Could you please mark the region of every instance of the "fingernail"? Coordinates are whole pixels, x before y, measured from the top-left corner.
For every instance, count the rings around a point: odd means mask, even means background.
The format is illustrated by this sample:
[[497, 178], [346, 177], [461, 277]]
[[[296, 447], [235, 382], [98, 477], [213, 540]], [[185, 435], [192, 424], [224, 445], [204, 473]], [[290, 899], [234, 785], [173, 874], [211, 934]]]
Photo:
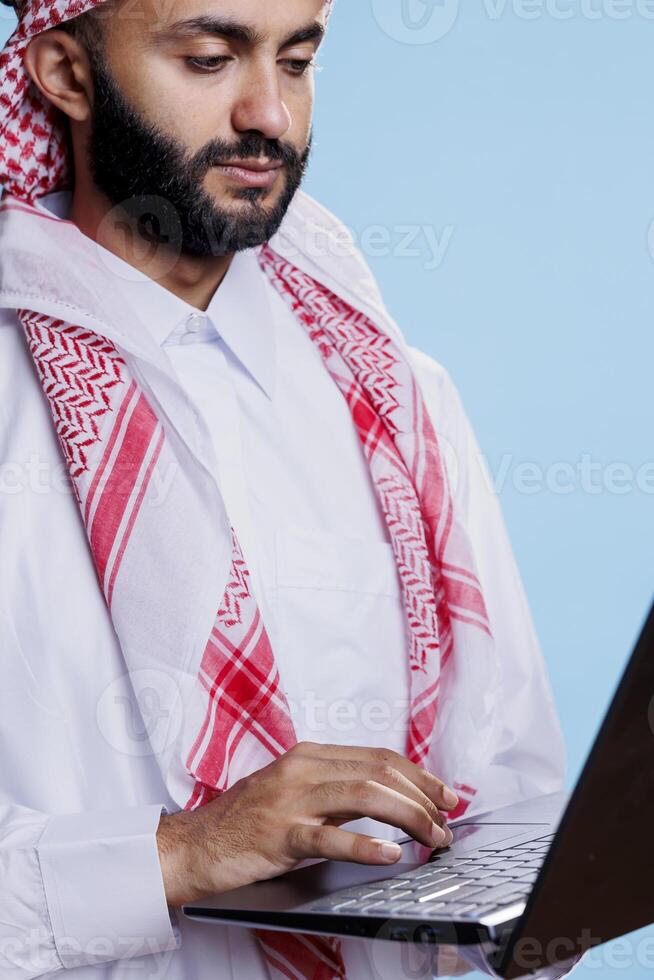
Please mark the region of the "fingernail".
[[435, 844], [441, 844], [446, 840], [446, 835], [443, 829], [438, 825], [434, 823], [432, 830], [432, 839]]
[[396, 862], [400, 857], [402, 852], [401, 848], [398, 844], [390, 842], [381, 842], [379, 849], [383, 859], [389, 862]]
[[443, 798], [444, 802], [447, 806], [454, 807], [458, 804], [459, 800], [458, 796], [454, 793], [455, 792], [446, 786], [443, 791]]

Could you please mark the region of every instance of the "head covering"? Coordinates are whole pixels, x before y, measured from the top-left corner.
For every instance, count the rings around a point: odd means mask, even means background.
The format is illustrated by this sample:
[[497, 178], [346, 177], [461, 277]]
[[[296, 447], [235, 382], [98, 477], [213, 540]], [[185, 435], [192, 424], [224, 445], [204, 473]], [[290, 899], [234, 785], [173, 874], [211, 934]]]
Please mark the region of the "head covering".
[[[32, 38], [101, 5], [105, 0], [17, 0], [18, 26], [0, 55], [0, 188], [14, 197], [29, 201], [66, 186], [69, 174], [68, 151], [65, 128], [59, 111], [45, 99], [31, 80], [24, 66], [25, 51]], [[329, 16], [334, 0], [326, 0]]]

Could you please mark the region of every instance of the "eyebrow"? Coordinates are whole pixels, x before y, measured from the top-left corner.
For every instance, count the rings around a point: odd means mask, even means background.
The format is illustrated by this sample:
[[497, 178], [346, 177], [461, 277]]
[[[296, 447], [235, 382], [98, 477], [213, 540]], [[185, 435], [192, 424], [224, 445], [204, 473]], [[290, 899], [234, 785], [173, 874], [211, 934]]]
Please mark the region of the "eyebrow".
[[[167, 36], [175, 35], [183, 37], [192, 37], [205, 34], [216, 35], [252, 46], [259, 44], [264, 40], [265, 35], [249, 26], [228, 18], [220, 18], [206, 15], [194, 18], [178, 21], [158, 32], [162, 40]], [[280, 48], [285, 48], [295, 44], [303, 43], [314, 40], [319, 42], [323, 39], [325, 32], [325, 27], [316, 21], [294, 32], [283, 41]]]
[[297, 44], [313, 41], [321, 42], [325, 34], [325, 30], [324, 26], [317, 22], [315, 22], [295, 32], [286, 39], [281, 46], [283, 48]]

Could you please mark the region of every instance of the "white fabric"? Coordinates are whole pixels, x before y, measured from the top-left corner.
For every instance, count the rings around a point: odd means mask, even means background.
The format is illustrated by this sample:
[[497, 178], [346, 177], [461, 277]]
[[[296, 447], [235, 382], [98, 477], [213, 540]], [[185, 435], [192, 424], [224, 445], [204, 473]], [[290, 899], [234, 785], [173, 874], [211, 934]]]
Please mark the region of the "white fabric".
[[[42, 241], [9, 239], [0, 218], [0, 536], [0, 632], [3, 654], [0, 725], [3, 761], [0, 773], [0, 975], [8, 980], [47, 976], [66, 966], [77, 980], [128, 977], [136, 964], [151, 978], [266, 977], [259, 952], [247, 931], [199, 925], [175, 916], [177, 937], [166, 909], [154, 835], [161, 806], [173, 808], [151, 745], [174, 736], [178, 720], [164, 689], [170, 675], [146, 669], [130, 679], [101, 596], [74, 498], [66, 491], [65, 470], [44, 401], [13, 309], [28, 298], [36, 310], [39, 296], [60, 297], [62, 316], [80, 323], [82, 311], [72, 309], [65, 268], [84, 269], [89, 292], [82, 302], [90, 326], [103, 315], [126, 326], [125, 310], [137, 311], [144, 334], [128, 338], [134, 349], [157, 349], [162, 369], [178, 380], [196, 426], [187, 439], [214, 475], [240, 540], [294, 714], [299, 738], [404, 748], [408, 688], [404, 622], [391, 547], [347, 406], [330, 380], [313, 345], [260, 273], [253, 255], [239, 254], [205, 314], [192, 308], [71, 229], [66, 263]], [[429, 408], [446, 450], [460, 513], [468, 527], [502, 665], [501, 718], [483, 772], [476, 811], [557, 789], [563, 774], [561, 737], [533, 628], [498, 506], [455, 388], [444, 370], [420, 351], [411, 350]], [[341, 233], [333, 218], [303, 194], [298, 196], [275, 246], [350, 301], [388, 321], [369, 273], [356, 254], [306, 248], [308, 228]], [[399, 949], [350, 940], [343, 946], [350, 980], [400, 977]], [[51, 195], [42, 205], [63, 213], [66, 195]]]

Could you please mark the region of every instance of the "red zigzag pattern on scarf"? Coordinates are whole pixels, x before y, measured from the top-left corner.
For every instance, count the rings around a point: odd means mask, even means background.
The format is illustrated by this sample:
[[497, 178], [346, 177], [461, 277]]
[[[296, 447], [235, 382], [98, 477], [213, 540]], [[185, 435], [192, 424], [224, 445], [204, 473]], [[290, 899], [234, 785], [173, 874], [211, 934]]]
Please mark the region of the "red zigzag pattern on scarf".
[[89, 450], [100, 441], [99, 421], [111, 412], [111, 396], [117, 387], [124, 384], [125, 362], [111, 343], [85, 329], [27, 311], [20, 311], [30, 348], [44, 390], [49, 400], [57, 433], [65, 455], [71, 477], [76, 480], [89, 469]]

